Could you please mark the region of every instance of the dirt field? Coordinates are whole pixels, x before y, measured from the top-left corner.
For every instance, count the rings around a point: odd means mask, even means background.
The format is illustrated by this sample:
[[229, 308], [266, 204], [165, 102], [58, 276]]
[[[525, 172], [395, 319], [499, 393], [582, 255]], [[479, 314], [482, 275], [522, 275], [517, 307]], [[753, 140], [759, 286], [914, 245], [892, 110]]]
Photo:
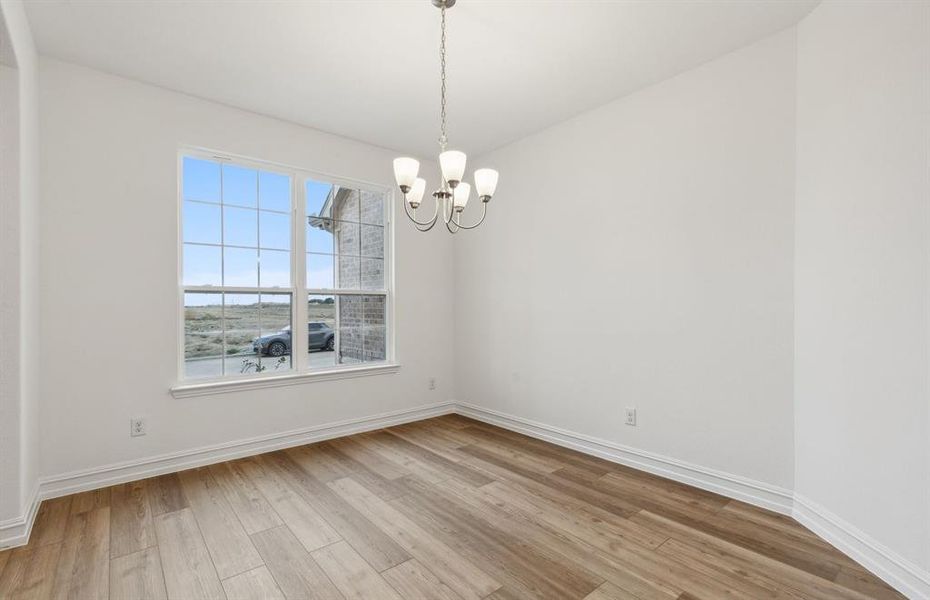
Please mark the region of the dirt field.
[[[257, 337], [277, 332], [290, 325], [291, 317], [289, 303], [231, 303], [239, 298], [228, 298], [225, 309], [226, 355], [252, 354], [252, 341]], [[185, 308], [185, 359], [223, 356], [224, 307], [219, 304], [198, 306], [189, 306]], [[335, 327], [335, 304], [310, 301], [308, 305], [308, 321], [321, 321]]]

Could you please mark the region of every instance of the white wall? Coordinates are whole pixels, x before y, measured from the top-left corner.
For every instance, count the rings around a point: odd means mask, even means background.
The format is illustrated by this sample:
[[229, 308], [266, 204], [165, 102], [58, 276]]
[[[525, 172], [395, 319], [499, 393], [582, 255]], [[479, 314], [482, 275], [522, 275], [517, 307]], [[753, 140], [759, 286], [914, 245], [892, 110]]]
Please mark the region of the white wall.
[[[389, 184], [391, 152], [60, 62], [41, 61], [42, 157], [41, 328], [27, 317], [21, 329], [39, 332], [38, 343], [24, 347], [42, 376], [42, 475], [49, 476], [453, 399], [797, 492], [924, 570], [930, 565], [930, 323], [928, 174], [930, 17], [926, 3], [824, 3], [795, 30], [787, 31], [474, 160], [473, 165], [497, 166], [503, 178], [486, 225], [451, 240], [442, 230], [424, 237], [397, 215], [398, 357], [405, 367], [397, 375], [179, 400], [167, 393], [175, 378], [176, 266], [175, 152], [179, 144], [197, 145]], [[147, 416], [148, 436], [128, 438], [128, 417]], [[638, 407], [638, 427], [622, 425], [625, 406]], [[426, 390], [430, 376], [439, 377], [439, 391]], [[100, 342], [117, 339], [116, 352]]]
[[923, 2], [823, 3], [798, 28], [798, 111], [795, 287], [796, 293], [796, 492], [822, 506], [900, 556], [930, 571], [930, 405], [928, 337], [930, 333], [928, 271], [930, 224], [930, 4]]
[[[184, 399], [173, 398], [168, 389], [177, 381], [177, 224], [176, 157], [179, 145], [195, 145], [363, 180], [391, 185], [393, 152], [65, 63], [42, 59], [40, 72], [43, 193], [41, 274], [42, 290], [42, 423], [41, 469], [43, 477], [261, 436], [444, 401], [452, 397], [452, 345], [446, 324], [452, 321], [452, 245], [447, 235], [421, 235], [396, 217], [396, 356], [403, 366], [398, 374]], [[129, 417], [145, 416], [149, 433], [143, 437], [129, 438]], [[426, 381], [435, 375], [439, 389], [429, 392]]]
[[[456, 370], [458, 400], [784, 488], [793, 485], [792, 344], [792, 236], [794, 165], [795, 35], [788, 30], [674, 78], [584, 114], [473, 161], [500, 169], [501, 183], [485, 226], [459, 235], [456, 244]], [[624, 426], [625, 406], [638, 408], [638, 427]]]
[[3, 261], [0, 270], [0, 337], [3, 347], [0, 353], [0, 540], [24, 532], [24, 517], [36, 487], [38, 471], [39, 342], [21, 334], [39, 330], [38, 292], [39, 216], [37, 56], [21, 1], [1, 0], [0, 5], [0, 58], [3, 90], [0, 94], [0, 148], [0, 232]]
[[[19, 150], [18, 69], [0, 63], [0, 229], [0, 256], [4, 257], [0, 271], [0, 340], [19, 340], [21, 306], [19, 278], [20, 237], [19, 224], [20, 203], [19, 184]], [[21, 516], [21, 439], [20, 430], [22, 407], [22, 396], [20, 386], [20, 360], [18, 344], [1, 343], [0, 348], [0, 521]], [[0, 34], [6, 33], [0, 28]]]

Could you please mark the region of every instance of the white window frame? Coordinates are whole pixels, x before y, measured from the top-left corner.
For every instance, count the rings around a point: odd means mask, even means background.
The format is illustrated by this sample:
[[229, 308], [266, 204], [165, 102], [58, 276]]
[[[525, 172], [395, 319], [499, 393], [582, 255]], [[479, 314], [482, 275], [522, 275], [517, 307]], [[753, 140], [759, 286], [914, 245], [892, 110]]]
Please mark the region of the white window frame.
[[[170, 389], [175, 397], [197, 396], [231, 391], [299, 384], [310, 381], [338, 379], [397, 372], [399, 365], [395, 362], [393, 230], [394, 187], [314, 171], [304, 168], [200, 148], [181, 146], [177, 156], [177, 282], [178, 296], [177, 325], [178, 339], [177, 384]], [[185, 378], [185, 342], [184, 301], [185, 293], [289, 293], [291, 297], [291, 326], [293, 332], [300, 331], [303, 338], [309, 335], [306, 325], [298, 328], [297, 324], [307, 322], [309, 295], [341, 296], [350, 295], [385, 297], [385, 361], [311, 368], [307, 352], [293, 350], [306, 347], [306, 342], [299, 342], [296, 336], [292, 339], [292, 368], [284, 372], [268, 372], [225, 375], [209, 378]], [[208, 160], [287, 175], [291, 182], [291, 287], [185, 286], [183, 280], [183, 206], [183, 161], [185, 157]], [[306, 183], [308, 179], [379, 194], [384, 198], [383, 223], [384, 230], [383, 288], [378, 290], [307, 288], [306, 271]]]

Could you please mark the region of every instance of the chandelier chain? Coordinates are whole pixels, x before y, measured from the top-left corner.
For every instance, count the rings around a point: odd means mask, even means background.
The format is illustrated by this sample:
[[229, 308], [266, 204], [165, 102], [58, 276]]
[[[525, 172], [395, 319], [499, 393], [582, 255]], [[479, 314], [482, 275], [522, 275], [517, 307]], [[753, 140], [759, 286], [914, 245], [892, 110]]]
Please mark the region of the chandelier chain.
[[444, 152], [447, 146], [446, 123], [446, 5], [444, 1], [441, 6], [441, 27], [440, 50], [441, 80], [441, 108], [440, 112], [441, 122], [441, 134], [438, 140], [442, 151]]
[[440, 134], [438, 140], [441, 150], [439, 161], [442, 178], [438, 189], [431, 194], [435, 203], [432, 217], [426, 221], [420, 221], [417, 217], [417, 211], [424, 197], [426, 180], [417, 176], [420, 165], [418, 160], [408, 157], [401, 157], [394, 160], [394, 173], [397, 184], [404, 197], [403, 207], [408, 218], [412, 220], [418, 232], [427, 232], [437, 225], [441, 216], [443, 223], [450, 233], [478, 228], [484, 221], [488, 210], [487, 206], [496, 190], [498, 175], [495, 169], [479, 169], [474, 172], [474, 184], [481, 206], [481, 217], [471, 225], [462, 224], [462, 214], [465, 210], [472, 188], [465, 180], [466, 154], [460, 151], [447, 151], [448, 142], [447, 129], [447, 47], [446, 10], [456, 4], [456, 0], [431, 0], [432, 5], [441, 10], [439, 50], [440, 56]]

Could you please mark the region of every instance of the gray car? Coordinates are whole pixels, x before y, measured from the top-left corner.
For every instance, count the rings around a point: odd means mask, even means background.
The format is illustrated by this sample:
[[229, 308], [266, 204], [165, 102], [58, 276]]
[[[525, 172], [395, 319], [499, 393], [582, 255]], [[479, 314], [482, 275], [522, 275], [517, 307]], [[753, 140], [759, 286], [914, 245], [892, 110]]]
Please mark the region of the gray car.
[[[260, 337], [253, 340], [253, 351], [257, 354], [269, 356], [283, 356], [291, 353], [292, 339], [292, 332], [289, 326], [276, 333]], [[333, 329], [323, 322], [308, 322], [308, 350], [318, 350], [333, 351], [335, 344], [335, 334]]]

